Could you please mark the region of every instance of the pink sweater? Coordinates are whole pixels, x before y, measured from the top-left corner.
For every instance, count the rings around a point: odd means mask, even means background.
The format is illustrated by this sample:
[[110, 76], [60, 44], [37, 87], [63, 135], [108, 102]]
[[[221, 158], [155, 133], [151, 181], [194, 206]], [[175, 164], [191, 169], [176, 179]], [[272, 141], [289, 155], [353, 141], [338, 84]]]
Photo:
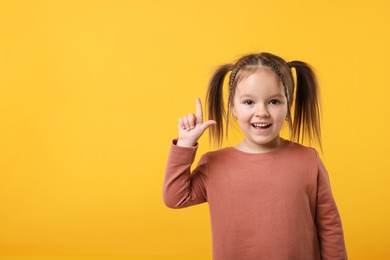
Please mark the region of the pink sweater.
[[190, 168], [194, 160], [197, 147], [184, 148], [172, 144], [168, 159], [163, 191], [164, 202], [170, 208], [182, 208], [205, 202], [209, 202], [213, 243], [213, 260], [312, 260], [347, 259], [341, 220], [331, 190], [328, 175], [315, 150], [292, 142], [287, 142], [284, 146], [273, 152], [257, 154], [246, 153], [231, 147], [208, 153], [202, 156], [196, 168], [191, 173]]

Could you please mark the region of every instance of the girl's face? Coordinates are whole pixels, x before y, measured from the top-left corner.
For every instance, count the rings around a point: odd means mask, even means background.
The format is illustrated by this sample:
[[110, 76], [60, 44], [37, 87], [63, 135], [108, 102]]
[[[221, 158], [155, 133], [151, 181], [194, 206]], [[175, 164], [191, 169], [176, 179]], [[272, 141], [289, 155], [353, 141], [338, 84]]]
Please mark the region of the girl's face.
[[287, 104], [287, 98], [285, 97], [282, 84], [274, 73], [271, 68], [261, 68], [240, 81], [236, 88], [233, 100], [232, 110], [233, 116], [235, 116], [245, 136], [245, 140], [236, 147], [241, 150], [249, 152], [266, 152], [271, 151], [281, 145], [281, 140], [279, 135], [284, 123], [288, 111]]

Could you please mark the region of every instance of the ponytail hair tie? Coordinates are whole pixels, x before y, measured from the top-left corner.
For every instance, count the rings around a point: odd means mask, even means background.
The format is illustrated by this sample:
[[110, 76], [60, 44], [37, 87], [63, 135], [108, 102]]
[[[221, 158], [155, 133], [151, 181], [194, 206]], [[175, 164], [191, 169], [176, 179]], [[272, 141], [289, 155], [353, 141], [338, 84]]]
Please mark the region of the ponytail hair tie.
[[290, 69], [294, 66], [289, 62], [286, 62], [286, 63]]

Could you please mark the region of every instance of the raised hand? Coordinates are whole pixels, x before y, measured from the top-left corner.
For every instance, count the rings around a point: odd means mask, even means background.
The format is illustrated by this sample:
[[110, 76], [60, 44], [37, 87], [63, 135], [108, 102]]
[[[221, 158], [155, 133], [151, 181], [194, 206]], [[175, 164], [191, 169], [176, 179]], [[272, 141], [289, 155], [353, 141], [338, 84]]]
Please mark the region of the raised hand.
[[192, 113], [189, 114], [180, 118], [179, 119], [179, 123], [178, 128], [179, 134], [177, 144], [179, 146], [190, 147], [195, 145], [206, 129], [212, 125], [217, 123], [213, 120], [209, 120], [203, 123], [203, 114], [201, 101], [198, 97], [196, 100], [196, 116]]

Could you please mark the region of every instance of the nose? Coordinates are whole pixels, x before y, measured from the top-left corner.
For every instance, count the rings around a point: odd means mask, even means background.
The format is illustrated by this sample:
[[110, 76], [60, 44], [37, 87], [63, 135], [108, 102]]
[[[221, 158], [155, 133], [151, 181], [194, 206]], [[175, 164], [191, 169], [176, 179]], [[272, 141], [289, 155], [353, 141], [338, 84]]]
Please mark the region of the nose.
[[255, 116], [258, 117], [262, 118], [263, 117], [267, 117], [269, 116], [269, 112], [266, 105], [262, 104], [258, 104], [256, 107]]

